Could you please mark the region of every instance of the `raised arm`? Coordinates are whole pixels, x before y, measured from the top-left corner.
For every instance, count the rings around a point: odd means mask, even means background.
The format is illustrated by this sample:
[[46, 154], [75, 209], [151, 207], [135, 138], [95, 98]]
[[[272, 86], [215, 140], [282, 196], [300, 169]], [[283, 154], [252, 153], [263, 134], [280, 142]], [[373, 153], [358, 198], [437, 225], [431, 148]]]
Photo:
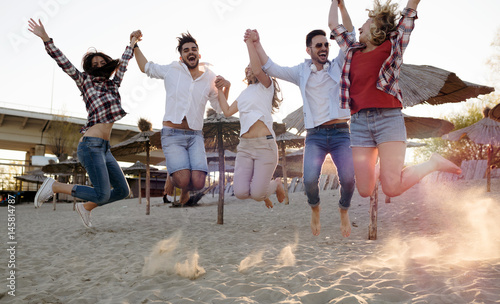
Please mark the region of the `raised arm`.
[[55, 60], [59, 67], [73, 79], [78, 87], [81, 89], [84, 79], [82, 74], [66, 57], [54, 44], [53, 41], [46, 32], [42, 23], [39, 19], [37, 24], [36, 20], [30, 19], [28, 23], [29, 23], [29, 31], [41, 38], [44, 43], [47, 53]]
[[[145, 66], [148, 61], [138, 46], [134, 48], [134, 54], [138, 65], [141, 72], [145, 73]], [[142, 41], [142, 34], [140, 30], [136, 31], [132, 32], [130, 36], [131, 43], [132, 45], [132, 41], [135, 37], [136, 41]]]
[[411, 8], [412, 9], [417, 10], [417, 7], [420, 1], [421, 0], [409, 0], [407, 4], [407, 8]]
[[250, 40], [252, 41], [257, 54], [262, 65], [265, 65], [269, 58], [260, 42], [260, 38], [258, 33], [257, 30], [253, 30], [247, 29], [244, 36], [244, 40], [246, 43], [249, 39]]
[[346, 28], [348, 32], [352, 32], [354, 29], [351, 19], [347, 10], [345, 4], [344, 0], [335, 0], [331, 2], [331, 7], [330, 7], [328, 24], [330, 29], [331, 30], [335, 29], [339, 24], [338, 15], [338, 10], [340, 10], [344, 27]]
[[130, 39], [130, 43], [125, 50], [120, 60], [120, 65], [114, 76], [113, 81], [119, 86], [120, 86], [130, 60], [133, 57], [134, 51], [133, 52], [134, 47], [139, 40], [140, 42], [140, 36], [132, 36], [131, 34]]
[[258, 36], [256, 31], [252, 31], [250, 34], [249, 39], [246, 40], [246, 43], [249, 54], [250, 60], [250, 66], [254, 75], [258, 80], [261, 83], [267, 88], [272, 84], [272, 80], [270, 78], [262, 69], [262, 64], [258, 53], [255, 46], [254, 41], [258, 41]]

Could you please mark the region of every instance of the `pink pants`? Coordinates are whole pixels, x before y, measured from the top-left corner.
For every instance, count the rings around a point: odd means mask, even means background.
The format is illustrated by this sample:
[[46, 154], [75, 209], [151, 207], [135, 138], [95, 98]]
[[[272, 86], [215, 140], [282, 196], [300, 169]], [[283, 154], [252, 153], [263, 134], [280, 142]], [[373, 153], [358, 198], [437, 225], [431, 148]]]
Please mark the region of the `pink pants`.
[[240, 142], [237, 148], [237, 152], [235, 164], [233, 188], [236, 197], [240, 199], [246, 199], [251, 198], [257, 201], [262, 201], [276, 192], [277, 184], [272, 178], [278, 162], [278, 150], [276, 142], [273, 138], [260, 137], [258, 138], [240, 138]]

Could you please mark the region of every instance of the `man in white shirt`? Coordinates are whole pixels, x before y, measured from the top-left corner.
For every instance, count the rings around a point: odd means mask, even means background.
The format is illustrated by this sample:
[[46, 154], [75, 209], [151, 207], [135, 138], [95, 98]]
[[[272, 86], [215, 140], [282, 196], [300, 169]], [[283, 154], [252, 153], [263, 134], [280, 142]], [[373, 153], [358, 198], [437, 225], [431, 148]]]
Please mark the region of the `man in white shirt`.
[[[178, 39], [177, 49], [180, 54], [180, 61], [175, 61], [167, 65], [160, 65], [146, 59], [139, 47], [134, 48], [136, 60], [141, 71], [152, 78], [163, 79], [166, 92], [165, 114], [163, 119], [162, 140], [162, 146], [166, 159], [166, 164], [170, 177], [167, 181], [167, 192], [173, 191], [173, 186], [180, 188], [182, 192], [179, 203], [184, 204], [189, 198], [189, 190], [201, 190], [205, 184], [205, 178], [208, 171], [204, 142], [202, 133], [204, 112], [207, 101], [210, 101], [211, 105], [217, 112], [221, 111], [219, 106], [217, 90], [215, 85], [216, 75], [209, 68], [208, 64], [199, 62], [200, 57], [196, 40], [189, 33], [183, 34]], [[227, 99], [230, 85], [224, 78], [219, 79], [225, 83], [224, 93]], [[131, 35], [139, 38], [143, 36], [140, 31], [135, 31]]]
[[[305, 143], [303, 167], [305, 190], [312, 211], [311, 222], [312, 233], [316, 236], [320, 234], [320, 200], [318, 183], [322, 165], [327, 154], [330, 154], [337, 168], [339, 180], [341, 186], [340, 191], [339, 210], [341, 218], [341, 233], [345, 237], [350, 236], [351, 228], [348, 211], [355, 188], [354, 172], [348, 123], [350, 116], [349, 110], [341, 109], [339, 101], [339, 84], [345, 55], [341, 50], [336, 58], [331, 61], [328, 60], [329, 50], [329, 44], [324, 30], [315, 30], [306, 35], [306, 51], [311, 57], [295, 67], [282, 67], [272, 61], [267, 55], [262, 46], [258, 35], [253, 35], [254, 40], [261, 62], [265, 63], [263, 69], [268, 75], [291, 82], [299, 86], [303, 101], [304, 121], [307, 132]], [[351, 34], [356, 35], [347, 11], [342, 16], [344, 24]], [[251, 30], [246, 30], [245, 39], [249, 39]]]

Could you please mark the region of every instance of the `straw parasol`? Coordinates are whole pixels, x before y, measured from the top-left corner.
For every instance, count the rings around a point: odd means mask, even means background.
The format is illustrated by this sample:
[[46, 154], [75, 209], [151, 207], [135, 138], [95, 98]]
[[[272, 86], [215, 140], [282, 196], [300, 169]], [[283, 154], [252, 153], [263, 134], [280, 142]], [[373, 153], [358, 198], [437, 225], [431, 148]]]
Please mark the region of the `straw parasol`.
[[[41, 170], [44, 172], [61, 176], [68, 175], [72, 175], [73, 179], [73, 184], [77, 184], [77, 176], [80, 174], [85, 176], [86, 171], [82, 164], [75, 158], [71, 158], [57, 163], [53, 163], [43, 166]], [[77, 198], [73, 197], [73, 210], [75, 210], [76, 203], [76, 199]], [[55, 203], [54, 206], [55, 208]]]
[[283, 179], [285, 194], [285, 199], [284, 201], [287, 206], [289, 204], [288, 189], [287, 177], [286, 160], [286, 148], [300, 148], [304, 146], [305, 137], [294, 134], [290, 132], [285, 132], [285, 133], [278, 135], [276, 139], [281, 155], [282, 163]]
[[489, 111], [489, 118], [490, 118], [496, 121], [500, 122], [500, 103], [499, 103]]
[[[142, 194], [142, 188], [141, 181], [142, 173], [147, 172], [147, 165], [139, 161], [136, 161], [136, 163], [129, 167], [125, 168], [123, 168], [123, 172], [126, 174], [133, 174], [138, 175], [138, 200], [139, 204], [141, 204]], [[150, 171], [153, 170], [158, 170], [157, 168], [151, 167], [150, 166]]]
[[38, 188], [38, 185], [42, 183], [47, 177], [44, 176], [44, 172], [43, 171], [38, 169], [39, 170], [35, 170], [26, 172], [26, 174], [14, 177], [16, 178], [14, 179], [31, 183], [36, 183]]
[[399, 84], [403, 97], [403, 103], [404, 107], [410, 107], [424, 102], [432, 105], [459, 102], [485, 94], [488, 94], [494, 91], [495, 88], [476, 84], [461, 80], [455, 73], [432, 66], [426, 65], [422, 65], [402, 64], [400, 76]]
[[486, 117], [476, 123], [469, 126], [449, 133], [441, 138], [449, 140], [458, 141], [465, 137], [467, 137], [471, 140], [477, 144], [481, 144], [488, 145], [487, 176], [487, 192], [490, 192], [491, 177], [490, 173], [491, 173], [492, 156], [495, 155], [493, 146], [500, 147], [500, 122], [491, 119], [485, 115]]
[[442, 119], [427, 117], [420, 117], [410, 116], [403, 113], [408, 138], [413, 138], [422, 139], [426, 138], [439, 137], [453, 130], [454, 126], [452, 123], [446, 120]]
[[146, 197], [147, 201], [146, 206], [146, 215], [150, 215], [150, 153], [151, 149], [156, 149], [156, 146], [153, 146], [150, 139], [156, 132], [152, 130], [152, 124], [148, 121], [142, 118], [138, 122], [138, 127], [141, 132], [122, 142], [115, 145], [111, 147], [111, 151], [113, 155], [117, 156], [130, 155], [146, 152]]

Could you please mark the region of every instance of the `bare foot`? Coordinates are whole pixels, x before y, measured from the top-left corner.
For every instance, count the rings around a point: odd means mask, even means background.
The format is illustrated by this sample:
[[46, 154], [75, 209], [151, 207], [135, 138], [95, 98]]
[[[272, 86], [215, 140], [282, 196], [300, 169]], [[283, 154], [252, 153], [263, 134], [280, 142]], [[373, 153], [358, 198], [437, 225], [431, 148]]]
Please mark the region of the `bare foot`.
[[311, 228], [313, 235], [318, 236], [320, 233], [321, 228], [320, 219], [320, 207], [319, 205], [315, 207], [311, 207], [312, 212], [311, 217]]
[[275, 179], [277, 184], [276, 192], [276, 196], [279, 202], [281, 203], [284, 201], [285, 197], [285, 193], [283, 185], [281, 178], [277, 178]]
[[339, 208], [339, 210], [341, 221], [341, 232], [344, 237], [348, 237], [350, 235], [351, 231], [351, 227], [349, 217], [348, 210], [346, 210]]
[[457, 166], [455, 164], [436, 153], [433, 153], [430, 159], [430, 161], [434, 163], [436, 167], [437, 171], [450, 172], [448, 173], [461, 174], [462, 170]]
[[173, 196], [174, 192], [174, 186], [172, 180], [173, 179], [169, 176], [167, 176], [167, 177], [164, 188], [164, 195], [167, 194], [165, 195]]
[[190, 197], [189, 192], [189, 190], [186, 190], [182, 189], [180, 197], [180, 202], [178, 202], [182, 205], [183, 205], [188, 201]]
[[271, 200], [268, 198], [267, 198], [263, 201], [265, 201], [265, 206], [269, 209], [273, 208], [273, 204]]

